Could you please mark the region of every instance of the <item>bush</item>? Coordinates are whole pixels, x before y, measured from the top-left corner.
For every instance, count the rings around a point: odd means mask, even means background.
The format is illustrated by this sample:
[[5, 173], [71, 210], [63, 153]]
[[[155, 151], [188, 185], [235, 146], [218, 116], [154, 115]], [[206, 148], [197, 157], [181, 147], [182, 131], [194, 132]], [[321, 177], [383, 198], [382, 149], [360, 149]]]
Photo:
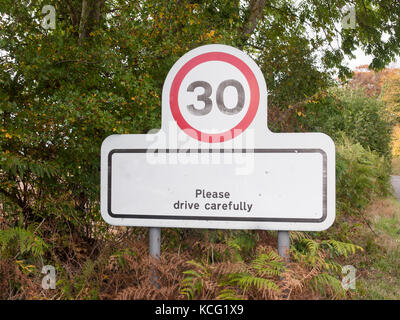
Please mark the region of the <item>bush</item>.
[[336, 143], [336, 181], [337, 203], [338, 212], [353, 214], [360, 213], [370, 202], [374, 197], [387, 195], [390, 191], [390, 175], [391, 143], [392, 127], [383, 117], [384, 107], [379, 100], [367, 97], [362, 91], [352, 90], [348, 88], [335, 88], [311, 98], [302, 106], [296, 109], [297, 115], [297, 131], [323, 132], [332, 137]]
[[336, 184], [337, 208], [339, 212], [354, 213], [358, 213], [367, 206], [374, 197], [387, 195], [390, 191], [390, 164], [386, 161], [384, 157], [379, 155], [376, 151], [372, 151], [363, 147], [360, 143], [355, 143], [346, 137], [342, 137], [340, 144], [337, 144], [336, 161]]
[[400, 157], [400, 125], [396, 125], [393, 129], [392, 142], [392, 153], [393, 157]]
[[321, 132], [328, 134], [336, 141], [340, 140], [343, 133], [354, 141], [360, 143], [362, 147], [376, 151], [379, 155], [383, 155], [390, 158], [391, 150], [391, 125], [384, 119], [382, 115], [384, 108], [380, 101], [372, 98], [368, 98], [362, 91], [356, 91], [348, 89], [332, 89], [325, 94], [320, 95], [318, 99], [311, 99], [304, 106], [302, 111], [298, 111], [298, 125], [297, 129], [302, 131]]

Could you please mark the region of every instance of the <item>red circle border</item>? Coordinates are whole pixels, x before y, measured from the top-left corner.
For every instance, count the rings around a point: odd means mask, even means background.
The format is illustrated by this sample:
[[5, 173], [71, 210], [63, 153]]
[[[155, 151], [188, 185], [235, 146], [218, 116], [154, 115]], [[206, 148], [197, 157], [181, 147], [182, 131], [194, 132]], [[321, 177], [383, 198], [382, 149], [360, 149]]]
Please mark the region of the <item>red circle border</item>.
[[[169, 101], [172, 115], [180, 128], [193, 138], [203, 142], [216, 143], [227, 141], [235, 137], [245, 131], [254, 119], [257, 112], [260, 98], [258, 82], [250, 67], [240, 59], [233, 55], [223, 52], [208, 52], [197, 56], [186, 62], [183, 66], [177, 73], [171, 85]], [[228, 63], [240, 70], [246, 79], [250, 88], [250, 102], [248, 111], [241, 121], [233, 128], [223, 133], [211, 134], [204, 133], [194, 128], [187, 123], [179, 109], [178, 98], [179, 89], [184, 78], [193, 68], [202, 63], [208, 62], [210, 61], [220, 61]]]

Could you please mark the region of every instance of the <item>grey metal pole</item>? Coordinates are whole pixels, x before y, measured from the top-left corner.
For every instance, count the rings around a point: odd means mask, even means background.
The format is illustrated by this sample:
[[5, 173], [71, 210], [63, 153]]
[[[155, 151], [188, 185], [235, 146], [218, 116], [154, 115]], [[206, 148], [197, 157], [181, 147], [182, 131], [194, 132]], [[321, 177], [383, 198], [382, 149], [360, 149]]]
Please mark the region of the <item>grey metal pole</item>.
[[149, 248], [150, 256], [155, 257], [153, 258], [159, 259], [160, 257], [160, 253], [161, 233], [161, 228], [154, 227], [150, 227], [152, 228], [149, 228]]
[[[289, 257], [290, 243], [290, 238], [289, 231], [278, 231], [278, 249], [279, 255], [284, 259], [285, 263], [289, 263], [290, 255]], [[289, 289], [287, 288], [288, 289], [284, 290], [282, 298], [284, 299], [288, 299], [289, 295]], [[281, 279], [283, 279], [282, 276]]]
[[[152, 228], [149, 228], [149, 250], [150, 256], [158, 260], [160, 257], [161, 232], [161, 228], [154, 227], [150, 227]], [[159, 277], [157, 272], [156, 269], [152, 269], [151, 272], [151, 281], [156, 287], [158, 289], [160, 288]]]
[[290, 231], [278, 231], [278, 250], [279, 254], [284, 260], [289, 261], [290, 240], [289, 232]]

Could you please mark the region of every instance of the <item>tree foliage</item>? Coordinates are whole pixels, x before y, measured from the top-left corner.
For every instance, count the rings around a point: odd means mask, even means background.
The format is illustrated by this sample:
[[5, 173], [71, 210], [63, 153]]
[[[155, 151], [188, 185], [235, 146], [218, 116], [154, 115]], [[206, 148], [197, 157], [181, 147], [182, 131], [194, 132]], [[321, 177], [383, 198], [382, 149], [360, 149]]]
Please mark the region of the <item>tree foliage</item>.
[[375, 98], [379, 97], [382, 91], [384, 85], [399, 73], [399, 68], [386, 68], [380, 71], [376, 71], [369, 69], [368, 65], [361, 65], [356, 68], [350, 81], [348, 84], [350, 88], [357, 90], [362, 88], [367, 96]]
[[399, 71], [390, 75], [387, 79], [383, 87], [380, 99], [384, 102], [385, 106], [385, 112], [389, 121], [390, 121], [394, 124], [400, 124], [400, 73]]
[[385, 119], [384, 106], [380, 100], [372, 98], [368, 98], [362, 91], [345, 88], [339, 89], [331, 89], [309, 99], [297, 109], [296, 118], [296, 129], [300, 131], [319, 132], [323, 132], [329, 135], [336, 141], [340, 142], [343, 134], [351, 138], [354, 142], [359, 143], [366, 149], [375, 151], [382, 156], [390, 156], [391, 128], [391, 124]]
[[[169, 69], [178, 58], [192, 48], [209, 43], [222, 43], [242, 48], [254, 58], [264, 73], [269, 90], [269, 103], [271, 110], [280, 110], [311, 96], [328, 85], [331, 72], [338, 67], [340, 75], [349, 74], [342, 62], [344, 55], [350, 55], [357, 45], [375, 57], [371, 67], [382, 68], [399, 52], [400, 8], [395, 1], [382, 0], [378, 2], [358, 0], [303, 1], [275, 0], [271, 1], [191, 0], [160, 1], [154, 0], [54, 0], [51, 4], [56, 8], [56, 29], [44, 29], [41, 25], [43, 6], [49, 4], [45, 1], [0, 0], [0, 191], [3, 213], [12, 224], [22, 216], [27, 221], [40, 221], [44, 218], [58, 220], [60, 228], [72, 227], [89, 236], [93, 233], [92, 221], [99, 219], [99, 153], [102, 140], [111, 133], [143, 133], [160, 126], [160, 99], [162, 84]], [[353, 29], [337, 30], [336, 25], [345, 15], [344, 6], [350, 3], [356, 7], [357, 26]], [[343, 40], [338, 48], [331, 47], [331, 41], [340, 36]], [[384, 33], [389, 35], [388, 41], [381, 41]]]

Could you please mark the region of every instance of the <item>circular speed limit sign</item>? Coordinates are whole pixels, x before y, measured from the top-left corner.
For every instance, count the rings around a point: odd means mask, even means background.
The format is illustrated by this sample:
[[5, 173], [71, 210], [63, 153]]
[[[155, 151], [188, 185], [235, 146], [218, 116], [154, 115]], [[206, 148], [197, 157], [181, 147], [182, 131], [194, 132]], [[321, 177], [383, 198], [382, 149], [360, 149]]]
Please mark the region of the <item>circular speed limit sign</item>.
[[169, 101], [172, 115], [179, 127], [192, 137], [203, 142], [215, 143], [227, 141], [235, 137], [247, 129], [252, 122], [257, 112], [260, 99], [260, 89], [255, 74], [246, 62], [236, 55], [221, 51], [209, 51], [192, 57], [181, 65], [173, 78], [169, 94]]

